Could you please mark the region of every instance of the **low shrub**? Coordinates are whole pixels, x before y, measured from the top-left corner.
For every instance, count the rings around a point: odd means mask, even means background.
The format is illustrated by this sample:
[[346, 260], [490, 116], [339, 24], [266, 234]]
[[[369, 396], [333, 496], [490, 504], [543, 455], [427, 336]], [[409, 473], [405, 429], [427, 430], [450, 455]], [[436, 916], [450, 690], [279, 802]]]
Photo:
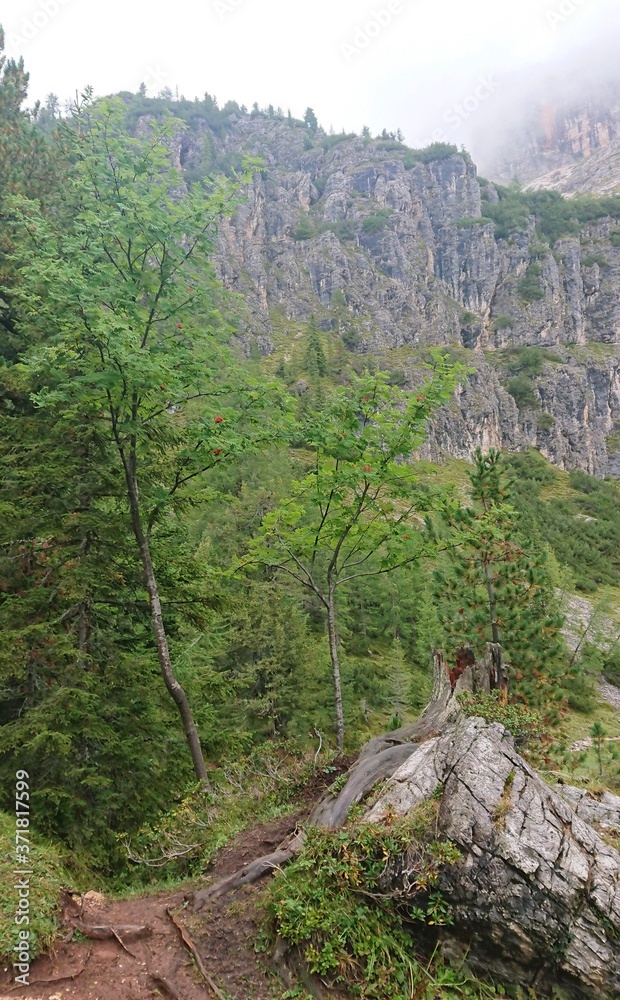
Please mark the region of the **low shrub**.
[[511, 375], [523, 373], [529, 376], [541, 375], [545, 368], [545, 362], [562, 363], [562, 358], [556, 353], [547, 348], [539, 347], [525, 347], [508, 347], [501, 355], [503, 368]]
[[327, 151], [333, 148], [343, 142], [349, 140], [357, 139], [356, 133], [349, 133], [343, 132], [337, 134], [325, 136], [322, 142], [323, 149]]
[[465, 715], [469, 717], [480, 717], [491, 723], [498, 723], [504, 726], [514, 737], [516, 745], [524, 749], [530, 748], [548, 740], [549, 736], [548, 727], [540, 713], [517, 703], [503, 701], [499, 692], [495, 691], [487, 695], [475, 694], [468, 692], [456, 695]]
[[340, 219], [336, 222], [321, 223], [319, 226], [319, 232], [331, 231], [342, 241], [349, 241], [354, 240], [356, 235], [355, 226], [352, 220], [344, 219]]
[[[509, 239], [513, 234], [526, 232], [530, 219], [535, 218], [537, 235], [552, 245], [563, 237], [578, 235], [582, 226], [590, 222], [608, 217], [617, 220], [620, 216], [620, 198], [616, 196], [593, 197], [588, 195], [574, 198], [566, 198], [557, 192], [548, 190], [524, 191], [516, 183], [508, 187], [494, 185], [500, 200], [491, 203], [483, 190], [485, 210], [495, 223], [497, 239]], [[616, 243], [612, 234], [611, 245], [620, 245], [620, 238]]]
[[531, 382], [527, 375], [520, 374], [506, 381], [506, 389], [513, 397], [520, 411], [530, 409], [535, 410], [539, 408], [540, 404], [538, 398]]
[[385, 227], [391, 213], [385, 209], [365, 218], [362, 224], [362, 230], [365, 235], [373, 235], [382, 231]]
[[459, 154], [458, 146], [449, 143], [441, 142], [435, 142], [426, 147], [419, 149], [408, 149], [404, 158], [404, 163], [405, 169], [412, 169], [416, 164], [420, 163], [425, 164], [450, 158]]
[[311, 973], [317, 974], [334, 986], [344, 986], [353, 996], [375, 1000], [406, 1000], [414, 996], [437, 997], [476, 995], [471, 993], [434, 991], [433, 968], [419, 960], [419, 935], [415, 927], [432, 929], [450, 923], [450, 908], [437, 889], [442, 871], [458, 862], [461, 856], [453, 844], [435, 839], [435, 827], [439, 801], [429, 800], [407, 818], [388, 820], [382, 824], [362, 824], [337, 832], [310, 828], [302, 854], [271, 883], [268, 906], [275, 932], [300, 949]]
[[294, 233], [294, 239], [297, 241], [302, 241], [310, 239], [315, 236], [315, 230], [309, 219], [304, 215], [299, 222]]
[[318, 763], [311, 748], [303, 749], [296, 740], [266, 742], [251, 749], [245, 755], [223, 762], [218, 770], [210, 774], [213, 791], [207, 794], [200, 786], [193, 786], [183, 800], [153, 825], [146, 824], [132, 837], [121, 835], [120, 839], [130, 860], [136, 867], [128, 880], [131, 885], [147, 884], [154, 869], [169, 881], [177, 881], [191, 874], [201, 874], [209, 864], [216, 851], [226, 844], [232, 836], [258, 822], [264, 822], [286, 814], [294, 807], [295, 798], [308, 783], [327, 784], [325, 777], [335, 771], [332, 752], [325, 749]]
[[552, 430], [557, 422], [551, 414], [545, 412], [540, 414], [537, 419], [537, 430], [545, 432]]
[[525, 304], [531, 304], [544, 298], [545, 296], [541, 281], [542, 273], [542, 268], [540, 264], [536, 263], [531, 263], [528, 267], [524, 276], [518, 284], [518, 290], [519, 296]]
[[583, 257], [581, 263], [583, 267], [589, 268], [597, 265], [604, 268], [609, 267], [609, 264], [605, 257], [599, 254], [594, 254]]

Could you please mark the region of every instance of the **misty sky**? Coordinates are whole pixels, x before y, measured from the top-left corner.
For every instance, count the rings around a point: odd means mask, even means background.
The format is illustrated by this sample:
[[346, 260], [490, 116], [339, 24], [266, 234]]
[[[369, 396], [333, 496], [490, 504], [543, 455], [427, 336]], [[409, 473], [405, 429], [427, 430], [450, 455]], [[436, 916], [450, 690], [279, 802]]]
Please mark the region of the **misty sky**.
[[43, 99], [51, 90], [65, 100], [92, 83], [97, 94], [136, 89], [143, 80], [152, 96], [166, 86], [191, 99], [210, 91], [222, 103], [231, 98], [241, 103], [280, 106], [301, 118], [307, 105], [313, 106], [323, 127], [359, 131], [365, 123], [373, 130], [402, 128], [408, 143], [418, 146], [438, 138], [469, 144], [476, 116], [502, 115], [529, 81], [545, 75], [569, 84], [600, 71], [601, 65], [613, 72], [620, 17], [618, 0], [378, 0], [374, 4], [352, 0], [314, 0], [313, 4], [292, 0], [133, 0], [12, 0], [1, 14], [9, 56], [23, 55], [31, 75], [30, 97]]

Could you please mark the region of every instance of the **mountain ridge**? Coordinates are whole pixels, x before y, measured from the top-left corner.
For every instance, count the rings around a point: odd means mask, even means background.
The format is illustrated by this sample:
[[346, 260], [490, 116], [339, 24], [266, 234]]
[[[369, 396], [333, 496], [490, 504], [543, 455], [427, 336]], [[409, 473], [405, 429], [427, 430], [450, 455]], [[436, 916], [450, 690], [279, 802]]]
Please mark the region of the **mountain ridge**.
[[[206, 144], [231, 163], [247, 154], [264, 160], [235, 215], [222, 223], [216, 253], [217, 273], [227, 288], [242, 294], [246, 305], [242, 322], [246, 349], [272, 354], [274, 321], [285, 338], [295, 325], [315, 320], [326, 336], [343, 339], [357, 353], [374, 355], [402, 349], [411, 353], [405, 379], [413, 385], [428, 346], [460, 349], [474, 370], [454, 404], [440, 415], [430, 435], [429, 457], [467, 457], [477, 445], [518, 449], [534, 446], [561, 468], [578, 468], [599, 475], [620, 473], [620, 454], [614, 437], [620, 427], [620, 249], [615, 219], [599, 218], [581, 227], [579, 234], [544, 242], [533, 218], [506, 239], [498, 238], [493, 221], [485, 216], [501, 198], [495, 185], [482, 181], [469, 155], [442, 147], [421, 156], [396, 141], [311, 133], [304, 125], [265, 117], [233, 114], [228, 128], [218, 137], [204, 122], [194, 123], [178, 140], [177, 161], [187, 169], [199, 171]], [[502, 352], [535, 348], [557, 352], [531, 380], [530, 403], [511, 394], [496, 362]]]
[[248, 112], [231, 101], [221, 111], [212, 99], [199, 102], [156, 100], [123, 93], [133, 129], [168, 110], [187, 121], [170, 142], [173, 159], [189, 180], [241, 169], [247, 155], [262, 161], [232, 218], [222, 220], [213, 258], [224, 287], [237, 294], [238, 335], [245, 352], [281, 368], [315, 325], [328, 344], [344, 346], [357, 360], [379, 358], [384, 367], [400, 366], [402, 385], [416, 385], [431, 346], [456, 351], [472, 370], [465, 385], [431, 427], [425, 456], [468, 458], [477, 446], [521, 450], [533, 446], [561, 469], [578, 468], [599, 476], [620, 474], [620, 198], [567, 201], [557, 192], [540, 192], [538, 202], [481, 178], [470, 155], [442, 142], [420, 151], [410, 149], [394, 135], [325, 134], [311, 114], [303, 122], [273, 110]]

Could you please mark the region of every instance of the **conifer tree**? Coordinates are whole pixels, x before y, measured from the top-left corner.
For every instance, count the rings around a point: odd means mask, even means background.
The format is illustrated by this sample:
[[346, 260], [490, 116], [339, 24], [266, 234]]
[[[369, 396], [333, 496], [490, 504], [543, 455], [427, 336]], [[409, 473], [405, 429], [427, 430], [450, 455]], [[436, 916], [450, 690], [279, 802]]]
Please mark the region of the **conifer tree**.
[[[59, 190], [59, 181], [65, 169], [60, 149], [55, 158], [41, 131], [23, 108], [26, 99], [29, 78], [22, 60], [7, 59], [4, 54], [4, 32], [0, 26], [0, 340], [0, 359], [12, 364], [24, 346], [24, 341], [18, 332], [12, 301], [12, 289], [18, 280], [17, 265], [13, 257], [17, 248], [11, 238], [6, 215], [7, 198], [16, 194], [38, 199], [44, 203]], [[12, 405], [14, 396], [5, 389], [6, 394], [0, 394], [0, 407], [4, 404]]]
[[312, 319], [310, 327], [305, 355], [304, 366], [305, 371], [312, 377], [316, 378], [324, 377], [327, 373], [327, 361], [316, 324]]
[[531, 705], [550, 699], [558, 701], [562, 698], [560, 683], [562, 643], [560, 633], [562, 622], [543, 552], [538, 552], [526, 540], [517, 512], [510, 502], [510, 482], [500, 453], [494, 450], [484, 455], [479, 448], [474, 455], [474, 468], [470, 474], [471, 501], [469, 506], [454, 505], [448, 519], [449, 533], [445, 542], [449, 565], [436, 573], [436, 596], [441, 608], [446, 638], [452, 650], [467, 644], [480, 654], [488, 641], [503, 645], [513, 669], [518, 691]]
[[310, 132], [315, 133], [318, 128], [318, 121], [316, 115], [314, 111], [311, 107], [308, 107], [305, 112], [303, 121]]
[[311, 640], [306, 618], [295, 600], [271, 582], [254, 581], [233, 601], [229, 615], [231, 628], [230, 643], [225, 659], [237, 697], [237, 704], [242, 706], [253, 725], [274, 738], [285, 734], [299, 707], [303, 693], [304, 681], [308, 675], [308, 650]]

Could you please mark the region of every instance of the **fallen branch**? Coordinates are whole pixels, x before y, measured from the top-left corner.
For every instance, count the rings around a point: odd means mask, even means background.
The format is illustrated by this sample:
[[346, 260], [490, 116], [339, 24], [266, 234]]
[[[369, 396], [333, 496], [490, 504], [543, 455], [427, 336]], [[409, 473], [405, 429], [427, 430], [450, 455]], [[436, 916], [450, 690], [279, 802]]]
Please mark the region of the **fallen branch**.
[[117, 927], [113, 927], [109, 925], [91, 925], [76, 921], [72, 923], [72, 927], [87, 937], [96, 940], [104, 940], [117, 939], [127, 951], [121, 938], [124, 937], [133, 940], [140, 938], [147, 937], [152, 934], [152, 928], [144, 925], [130, 925]]
[[[201, 845], [197, 844], [185, 844], [173, 837], [170, 837], [170, 850], [163, 849], [162, 853], [159, 857], [150, 859], [135, 853], [132, 851], [130, 841], [126, 838], [122, 842], [127, 855], [128, 859], [134, 863], [156, 868], [165, 866], [171, 861], [185, 857], [195, 851]], [[206, 826], [206, 824], [195, 823], [194, 825]]]
[[194, 958], [201, 974], [214, 995], [219, 1000], [226, 1000], [224, 993], [219, 989], [205, 967], [197, 948], [188, 932], [184, 926], [175, 916], [171, 909], [167, 908], [166, 913], [179, 932], [183, 942]]

